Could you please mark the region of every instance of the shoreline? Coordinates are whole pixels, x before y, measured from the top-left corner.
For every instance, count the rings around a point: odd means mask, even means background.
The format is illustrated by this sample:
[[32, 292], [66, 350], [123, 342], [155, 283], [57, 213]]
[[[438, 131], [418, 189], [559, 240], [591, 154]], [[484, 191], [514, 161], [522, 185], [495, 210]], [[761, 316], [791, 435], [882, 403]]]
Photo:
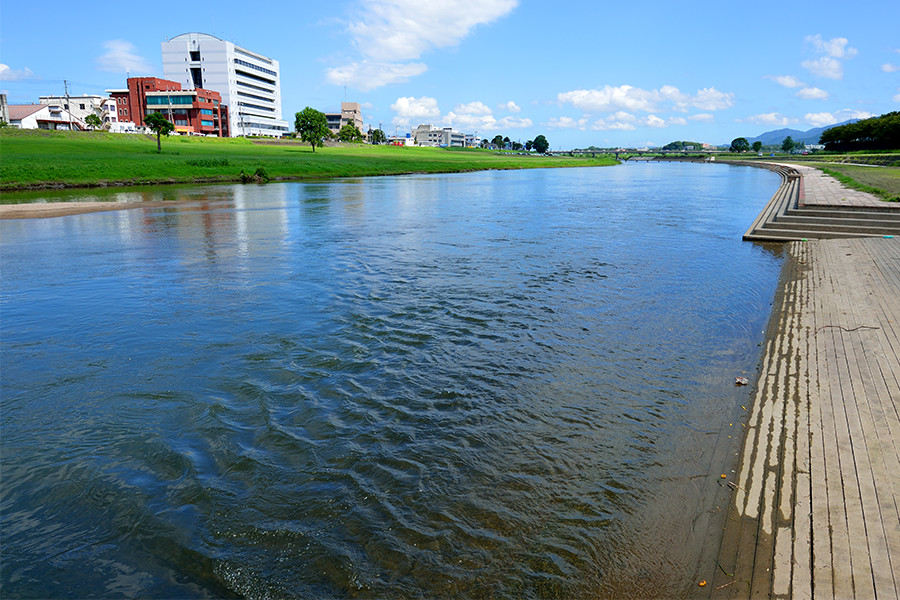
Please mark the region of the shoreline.
[[50, 218], [83, 214], [141, 208], [158, 208], [179, 205], [181, 201], [120, 202], [55, 202], [12, 204], [0, 204], [0, 220], [17, 219]]

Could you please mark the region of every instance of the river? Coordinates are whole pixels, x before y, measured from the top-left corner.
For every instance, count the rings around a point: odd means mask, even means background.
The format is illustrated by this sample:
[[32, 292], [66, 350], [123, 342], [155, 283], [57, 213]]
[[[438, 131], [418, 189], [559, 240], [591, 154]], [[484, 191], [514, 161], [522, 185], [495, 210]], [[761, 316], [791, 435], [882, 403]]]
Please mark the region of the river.
[[[735, 376], [754, 377], [782, 261], [779, 251], [740, 241], [742, 233], [778, 186], [778, 176], [766, 170], [711, 164], [652, 163], [608, 167], [353, 179], [323, 182], [130, 189], [106, 200], [180, 199], [170, 207], [133, 209], [56, 218], [0, 221], [0, 422], [3, 597], [480, 598], [673, 597], [686, 596], [714, 561], [730, 490], [719, 479], [736, 461], [750, 388], [734, 386]], [[79, 201], [95, 192], [67, 193]]]

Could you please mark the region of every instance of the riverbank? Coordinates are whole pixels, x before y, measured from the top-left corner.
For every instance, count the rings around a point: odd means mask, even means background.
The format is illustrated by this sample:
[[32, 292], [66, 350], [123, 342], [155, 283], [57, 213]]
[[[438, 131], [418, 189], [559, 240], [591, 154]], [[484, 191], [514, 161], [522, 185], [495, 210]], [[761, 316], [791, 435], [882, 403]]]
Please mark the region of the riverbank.
[[900, 302], [900, 243], [896, 239], [870, 238], [793, 242], [787, 247], [790, 257], [776, 305], [752, 407], [739, 469], [727, 482], [733, 493], [718, 560], [706, 592], [712, 598], [794, 598], [899, 597], [900, 581], [893, 566], [900, 562], [900, 462], [898, 404], [900, 397]]
[[156, 152], [156, 137], [143, 135], [112, 134], [104, 132], [65, 132], [1, 128], [0, 147], [3, 157], [0, 167], [0, 191], [9, 192], [24, 190], [83, 187], [108, 187], [181, 183], [234, 183], [260, 172], [265, 180], [308, 180], [420, 173], [450, 173], [495, 169], [499, 170], [556, 167], [601, 166], [618, 164], [614, 157], [577, 158], [511, 154], [478, 149], [401, 147], [352, 144], [330, 146], [313, 152], [308, 144], [286, 141], [257, 143], [243, 138], [170, 137], [163, 139], [162, 152]]

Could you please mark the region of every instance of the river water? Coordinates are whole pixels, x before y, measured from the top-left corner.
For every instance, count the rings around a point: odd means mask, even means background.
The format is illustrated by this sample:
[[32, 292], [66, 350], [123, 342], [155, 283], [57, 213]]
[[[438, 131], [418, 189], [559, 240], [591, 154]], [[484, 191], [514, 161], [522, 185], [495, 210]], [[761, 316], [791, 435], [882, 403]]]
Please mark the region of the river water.
[[729, 492], [719, 477], [734, 466], [748, 394], [733, 378], [754, 375], [783, 258], [740, 237], [780, 182], [769, 171], [721, 165], [676, 164], [392, 177], [328, 182], [134, 189], [108, 200], [179, 198], [178, 205], [45, 219], [0, 221], [0, 318], [2, 406], [2, 597], [494, 598], [675, 597], [688, 595], [699, 577], [710, 577]]

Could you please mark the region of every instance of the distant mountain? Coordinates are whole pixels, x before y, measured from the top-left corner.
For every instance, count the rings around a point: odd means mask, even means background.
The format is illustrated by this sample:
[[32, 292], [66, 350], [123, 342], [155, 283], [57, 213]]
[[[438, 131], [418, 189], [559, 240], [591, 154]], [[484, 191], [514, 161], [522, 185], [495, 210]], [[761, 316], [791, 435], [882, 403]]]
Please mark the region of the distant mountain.
[[[855, 122], [859, 119], [852, 119], [843, 122], [804, 131], [786, 128], [763, 133], [755, 137], [746, 138], [751, 145], [758, 140], [764, 145], [776, 145], [780, 146], [786, 137], [790, 136], [795, 143], [799, 143], [818, 144], [821, 134], [826, 130], [836, 126]], [[724, 145], [730, 145], [730, 142]]]

